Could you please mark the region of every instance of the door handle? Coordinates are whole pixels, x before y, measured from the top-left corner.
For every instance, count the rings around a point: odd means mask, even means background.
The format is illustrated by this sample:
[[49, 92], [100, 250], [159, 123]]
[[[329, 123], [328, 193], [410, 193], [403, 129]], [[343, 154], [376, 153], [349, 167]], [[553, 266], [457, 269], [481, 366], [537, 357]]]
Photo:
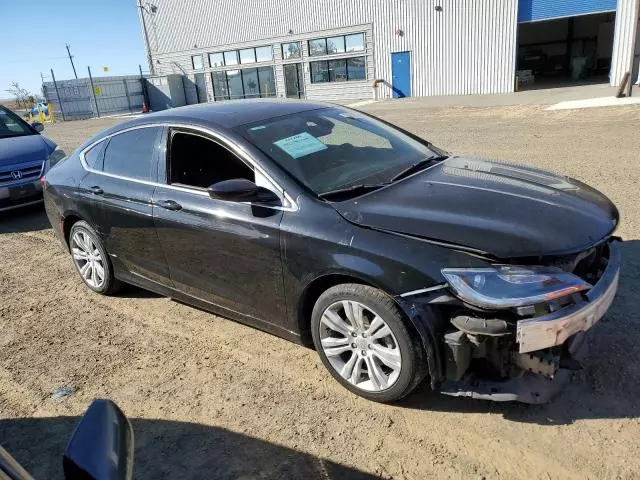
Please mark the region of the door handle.
[[104, 192], [102, 188], [98, 186], [93, 186], [88, 189], [94, 194], [97, 195], [102, 195]]
[[172, 200], [163, 200], [158, 202], [155, 204], [165, 209], [173, 211], [177, 211], [182, 209], [182, 206], [178, 203]]

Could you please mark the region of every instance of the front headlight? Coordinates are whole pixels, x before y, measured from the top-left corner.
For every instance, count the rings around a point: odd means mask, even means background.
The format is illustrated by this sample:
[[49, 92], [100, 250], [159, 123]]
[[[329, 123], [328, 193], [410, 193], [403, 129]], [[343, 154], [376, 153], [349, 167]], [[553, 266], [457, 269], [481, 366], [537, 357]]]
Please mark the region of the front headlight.
[[592, 288], [593, 286], [574, 275], [554, 267], [534, 266], [530, 267], [516, 266], [497, 266], [489, 268], [470, 269], [448, 268], [443, 269], [442, 273], [458, 297], [468, 303], [479, 307], [490, 308], [505, 308], [536, 304], [565, 296], [577, 292]]
[[56, 147], [54, 151], [49, 155], [48, 160], [49, 164], [49, 168], [53, 167], [55, 165], [63, 159], [66, 155], [64, 151], [59, 147]]

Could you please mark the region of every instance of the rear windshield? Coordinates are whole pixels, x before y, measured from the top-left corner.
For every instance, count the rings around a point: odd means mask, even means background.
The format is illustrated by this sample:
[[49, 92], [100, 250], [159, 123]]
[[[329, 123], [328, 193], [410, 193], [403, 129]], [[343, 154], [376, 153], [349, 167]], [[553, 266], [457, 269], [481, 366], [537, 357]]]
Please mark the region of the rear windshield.
[[0, 107], [0, 138], [3, 138], [35, 134], [37, 133], [15, 114], [4, 107]]
[[399, 172], [427, 157], [431, 157], [437, 154], [424, 143], [419, 142], [400, 131], [364, 114], [336, 107], [319, 109], [278, 117], [262, 122], [236, 127], [236, 131], [253, 144], [298, 180], [317, 194], [365, 183], [375, 183], [388, 182]]

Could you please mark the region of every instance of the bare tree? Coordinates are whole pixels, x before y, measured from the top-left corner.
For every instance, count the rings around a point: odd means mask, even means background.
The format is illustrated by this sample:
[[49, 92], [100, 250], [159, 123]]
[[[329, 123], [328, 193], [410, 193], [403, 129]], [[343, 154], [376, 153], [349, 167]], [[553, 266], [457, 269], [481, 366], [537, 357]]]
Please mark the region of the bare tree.
[[22, 107], [26, 109], [28, 108], [29, 97], [33, 97], [31, 93], [26, 89], [20, 87], [19, 83], [14, 81], [9, 89], [6, 89], [6, 92], [10, 93], [15, 97], [17, 106], [18, 108]]

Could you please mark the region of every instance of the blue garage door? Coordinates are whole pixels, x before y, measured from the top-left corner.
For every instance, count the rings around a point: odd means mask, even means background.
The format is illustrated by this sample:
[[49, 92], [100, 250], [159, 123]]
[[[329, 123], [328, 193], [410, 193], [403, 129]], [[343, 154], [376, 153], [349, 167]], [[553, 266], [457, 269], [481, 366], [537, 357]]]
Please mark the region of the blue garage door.
[[519, 0], [518, 9], [518, 22], [526, 22], [581, 15], [587, 14], [607, 12], [616, 10], [616, 0]]

